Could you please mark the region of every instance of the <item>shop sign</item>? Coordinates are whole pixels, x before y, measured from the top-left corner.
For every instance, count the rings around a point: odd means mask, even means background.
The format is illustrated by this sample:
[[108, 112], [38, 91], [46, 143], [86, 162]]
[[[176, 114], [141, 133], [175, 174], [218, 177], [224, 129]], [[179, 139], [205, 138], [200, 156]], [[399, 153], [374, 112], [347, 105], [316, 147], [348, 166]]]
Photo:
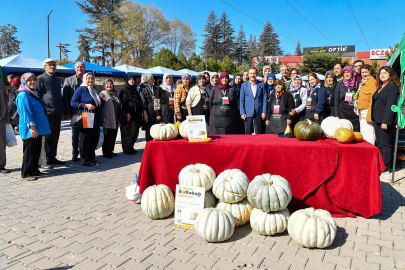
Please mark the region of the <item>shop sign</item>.
[[389, 49], [373, 49], [371, 50], [370, 51], [370, 60], [385, 59], [387, 59], [386, 52], [391, 53], [391, 50]]

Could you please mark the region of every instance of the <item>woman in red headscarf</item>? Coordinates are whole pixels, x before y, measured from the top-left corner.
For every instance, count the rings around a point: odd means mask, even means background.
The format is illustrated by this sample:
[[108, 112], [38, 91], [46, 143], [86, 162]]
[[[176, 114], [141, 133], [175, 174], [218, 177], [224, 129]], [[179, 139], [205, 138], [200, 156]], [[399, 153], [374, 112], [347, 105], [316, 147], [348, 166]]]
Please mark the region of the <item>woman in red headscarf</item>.
[[219, 79], [218, 85], [214, 85], [209, 96], [210, 116], [210, 123], [209, 127], [210, 131], [210, 134], [236, 134], [236, 118], [238, 114], [237, 111], [237, 100], [236, 93], [233, 87], [229, 86], [229, 74], [225, 72], [222, 72]]
[[19, 120], [19, 116], [17, 112], [17, 107], [15, 103], [15, 100], [18, 93], [17, 92], [18, 89], [21, 84], [20, 79], [18, 78], [14, 78], [11, 83], [11, 87], [9, 89], [8, 99], [9, 109], [10, 123], [13, 128], [13, 129], [18, 130]]

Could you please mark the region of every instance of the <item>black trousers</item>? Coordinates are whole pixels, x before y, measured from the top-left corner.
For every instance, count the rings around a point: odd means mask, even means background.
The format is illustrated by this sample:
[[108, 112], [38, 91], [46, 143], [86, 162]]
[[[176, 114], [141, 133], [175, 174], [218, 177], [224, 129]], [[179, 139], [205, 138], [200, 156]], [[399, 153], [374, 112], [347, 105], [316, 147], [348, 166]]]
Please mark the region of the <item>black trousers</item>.
[[120, 126], [121, 134], [121, 138], [122, 148], [124, 152], [130, 151], [133, 149], [139, 134], [139, 126], [137, 126], [136, 121], [131, 120], [126, 123]]
[[31, 176], [35, 176], [38, 172], [40, 172], [38, 168], [38, 164], [40, 156], [42, 144], [42, 136], [38, 136], [37, 138], [32, 138], [24, 139], [23, 142], [23, 157], [22, 162], [21, 177], [24, 178]]
[[262, 122], [261, 113], [257, 113], [255, 110], [254, 113], [253, 117], [247, 117], [245, 123], [245, 134], [252, 134], [253, 126], [254, 124], [254, 128], [255, 134], [262, 134]]
[[117, 133], [118, 129], [117, 128], [115, 129], [107, 129], [107, 133], [105, 134], [104, 135], [104, 143], [103, 141], [102, 149], [103, 155], [106, 155], [114, 152], [115, 145], [116, 141]]
[[79, 128], [77, 127], [72, 127], [72, 157], [78, 157], [79, 153]]
[[393, 154], [393, 147], [394, 139], [395, 125], [388, 125], [386, 130], [382, 129], [381, 127], [381, 123], [375, 123], [374, 121], [374, 126], [376, 138], [376, 142], [375, 140], [376, 145], [379, 149], [383, 159], [386, 169], [391, 168], [392, 168]]
[[61, 116], [47, 116], [47, 117], [49, 124], [51, 133], [46, 135], [45, 139], [47, 160], [49, 162], [56, 161], [58, 143], [60, 134], [61, 122]]
[[80, 157], [82, 161], [86, 162], [90, 162], [95, 160], [95, 151], [98, 143], [100, 131], [100, 129], [96, 127], [97, 128], [83, 128], [79, 127], [79, 145]]

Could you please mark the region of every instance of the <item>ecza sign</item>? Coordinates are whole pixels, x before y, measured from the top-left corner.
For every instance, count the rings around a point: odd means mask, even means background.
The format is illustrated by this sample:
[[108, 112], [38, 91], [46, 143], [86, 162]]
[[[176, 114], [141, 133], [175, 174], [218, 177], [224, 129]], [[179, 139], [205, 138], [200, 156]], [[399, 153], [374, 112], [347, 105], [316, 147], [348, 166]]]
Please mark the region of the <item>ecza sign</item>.
[[391, 53], [391, 50], [389, 49], [372, 49], [374, 50], [370, 50], [370, 58], [371, 60], [382, 59], [387, 59], [386, 52]]

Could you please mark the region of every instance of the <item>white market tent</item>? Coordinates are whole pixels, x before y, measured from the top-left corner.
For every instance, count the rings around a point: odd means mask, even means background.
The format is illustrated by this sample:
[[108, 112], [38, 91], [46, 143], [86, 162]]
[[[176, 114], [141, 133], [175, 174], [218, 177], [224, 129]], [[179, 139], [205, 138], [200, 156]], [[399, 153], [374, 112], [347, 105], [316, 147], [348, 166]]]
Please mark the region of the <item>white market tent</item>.
[[[317, 73], [315, 73], [319, 79], [319, 80], [324, 81], [325, 80], [325, 76]], [[304, 76], [303, 75], [302, 79], [308, 81], [308, 75]]]
[[192, 77], [196, 77], [200, 75], [201, 73], [187, 69], [182, 69], [177, 71], [183, 74], [184, 73], [189, 73]]
[[136, 67], [129, 65], [119, 65], [121, 66], [117, 66], [113, 68], [124, 72], [128, 75], [128, 74], [135, 75], [142, 75], [144, 73], [148, 73], [147, 70], [142, 68]]
[[[13, 74], [19, 73], [21, 74], [27, 72], [40, 73], [45, 72], [43, 60], [39, 60], [31, 58], [19, 54], [17, 55], [11, 56], [0, 60], [0, 65], [3, 71], [3, 76], [6, 77], [8, 73], [15, 73]], [[66, 74], [71, 75], [75, 73], [74, 69], [72, 69], [57, 65], [56, 71], [57, 75], [62, 73]]]
[[158, 66], [154, 67], [146, 70], [145, 74], [146, 73], [151, 73], [153, 75], [162, 76], [166, 73], [168, 73], [174, 77], [174, 76], [179, 77], [181, 77], [182, 73], [174, 70], [169, 69], [164, 67]]

